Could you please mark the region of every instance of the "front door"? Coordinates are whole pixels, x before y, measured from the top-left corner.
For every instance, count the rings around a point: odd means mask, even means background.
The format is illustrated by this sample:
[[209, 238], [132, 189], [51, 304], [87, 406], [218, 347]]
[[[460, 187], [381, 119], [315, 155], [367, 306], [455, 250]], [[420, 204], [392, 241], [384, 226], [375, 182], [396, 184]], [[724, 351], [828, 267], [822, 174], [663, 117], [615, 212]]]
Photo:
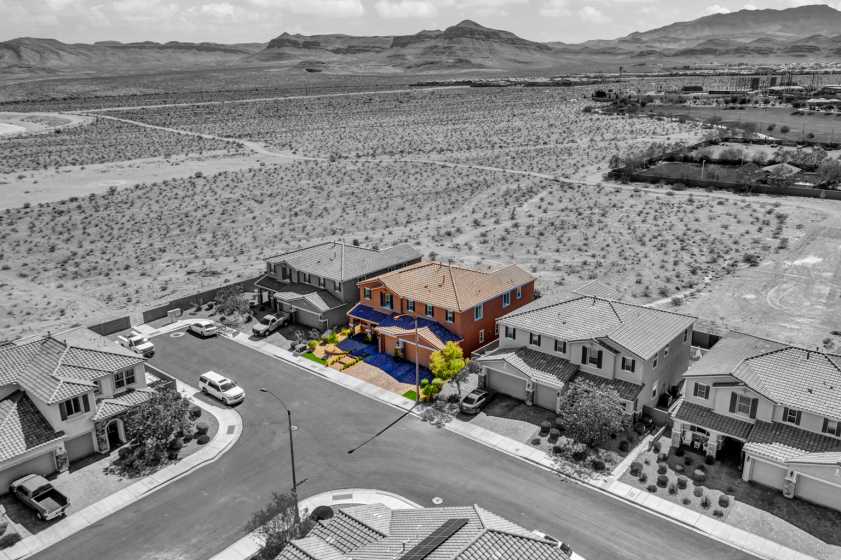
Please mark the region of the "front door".
[[123, 444], [122, 437], [120, 431], [119, 421], [112, 421], [112, 422], [108, 424], [106, 431], [110, 449], [115, 449]]

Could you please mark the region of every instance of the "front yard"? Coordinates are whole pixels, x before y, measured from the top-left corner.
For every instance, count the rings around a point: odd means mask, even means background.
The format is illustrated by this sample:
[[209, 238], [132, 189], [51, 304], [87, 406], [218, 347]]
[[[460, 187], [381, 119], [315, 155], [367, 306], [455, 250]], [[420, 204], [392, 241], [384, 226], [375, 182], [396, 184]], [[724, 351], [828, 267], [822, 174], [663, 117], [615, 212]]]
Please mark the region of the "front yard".
[[841, 534], [837, 531], [841, 524], [841, 512], [808, 503], [802, 500], [784, 498], [779, 490], [742, 480], [736, 461], [716, 461], [709, 464], [704, 456], [685, 449], [668, 449], [668, 438], [655, 442], [651, 449], [643, 449], [621, 476], [621, 481], [696, 512], [775, 541], [818, 558], [834, 558], [837, 551], [829, 551], [825, 543], [833, 548], [841, 545]]

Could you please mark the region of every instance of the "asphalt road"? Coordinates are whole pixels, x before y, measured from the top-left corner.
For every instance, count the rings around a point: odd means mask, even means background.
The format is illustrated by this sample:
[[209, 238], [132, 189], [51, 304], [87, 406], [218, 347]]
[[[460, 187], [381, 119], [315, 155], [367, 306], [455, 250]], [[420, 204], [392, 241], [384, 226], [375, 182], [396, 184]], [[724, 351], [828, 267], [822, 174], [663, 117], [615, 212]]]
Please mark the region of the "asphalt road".
[[541, 530], [565, 541], [589, 560], [642, 559], [742, 559], [750, 556], [581, 485], [570, 482], [409, 416], [351, 455], [347, 452], [402, 415], [398, 410], [359, 395], [225, 339], [198, 340], [190, 334], [176, 338], [165, 335], [154, 340], [158, 352], [151, 363], [195, 386], [198, 374], [210, 369], [233, 376], [247, 391], [246, 401], [237, 408], [244, 419], [244, 431], [238, 443], [218, 460], [36, 556], [40, 560], [92, 559], [127, 560], [150, 559], [207, 559], [245, 534], [245, 525], [252, 512], [260, 508], [274, 490], [289, 489], [291, 481], [285, 413], [269, 395], [257, 391], [262, 385], [276, 392], [291, 406], [299, 430], [294, 432], [298, 475], [302, 497], [338, 488], [362, 487], [393, 491], [429, 507], [434, 496], [442, 497], [446, 506], [478, 504], [528, 528]]

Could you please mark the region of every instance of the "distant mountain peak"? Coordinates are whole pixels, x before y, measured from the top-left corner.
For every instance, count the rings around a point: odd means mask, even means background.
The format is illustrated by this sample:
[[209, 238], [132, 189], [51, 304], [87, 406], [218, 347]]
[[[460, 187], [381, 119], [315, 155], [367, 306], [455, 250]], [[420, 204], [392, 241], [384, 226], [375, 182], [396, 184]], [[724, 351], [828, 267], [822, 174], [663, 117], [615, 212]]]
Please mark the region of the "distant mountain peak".
[[465, 19], [451, 27], [458, 28], [464, 28], [485, 29], [489, 29], [486, 27], [481, 25], [474, 21], [469, 19]]

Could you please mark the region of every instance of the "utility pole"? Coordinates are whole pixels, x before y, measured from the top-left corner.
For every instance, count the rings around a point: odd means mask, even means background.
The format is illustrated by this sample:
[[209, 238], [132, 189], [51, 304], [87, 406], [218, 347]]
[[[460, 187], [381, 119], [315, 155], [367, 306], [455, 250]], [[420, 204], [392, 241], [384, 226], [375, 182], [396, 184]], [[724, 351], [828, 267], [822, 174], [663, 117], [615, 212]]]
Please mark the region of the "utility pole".
[[290, 452], [292, 475], [292, 491], [295, 504], [295, 518], [297, 523], [299, 520], [299, 504], [297, 490], [298, 485], [296, 476], [296, 472], [294, 450], [293, 431], [297, 430], [297, 427], [292, 424], [292, 412], [286, 405], [282, 399], [273, 392], [265, 388], [260, 388], [259, 391], [269, 394], [276, 399], [287, 412]]

